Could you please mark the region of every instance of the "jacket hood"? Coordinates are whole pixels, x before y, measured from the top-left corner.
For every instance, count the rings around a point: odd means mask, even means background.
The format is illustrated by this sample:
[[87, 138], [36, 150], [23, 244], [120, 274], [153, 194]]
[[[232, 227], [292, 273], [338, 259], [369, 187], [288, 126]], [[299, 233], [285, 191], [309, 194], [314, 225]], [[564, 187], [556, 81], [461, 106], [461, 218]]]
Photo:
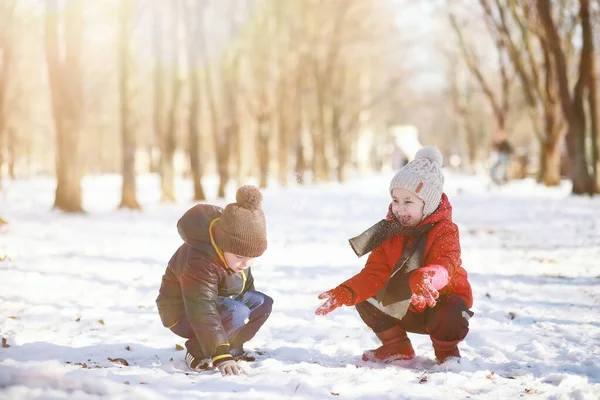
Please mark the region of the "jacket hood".
[[[425, 225], [431, 223], [436, 223], [445, 220], [452, 221], [452, 207], [446, 194], [443, 192], [441, 199], [440, 204], [436, 210], [430, 215], [418, 224], [417, 226]], [[391, 220], [396, 220], [392, 212], [392, 203], [390, 203], [387, 214], [386, 219]]]
[[178, 233], [185, 242], [192, 247], [199, 250], [205, 250], [212, 247], [209, 230], [210, 222], [222, 214], [223, 209], [219, 207], [206, 204], [198, 204], [187, 211], [179, 220], [177, 224]]

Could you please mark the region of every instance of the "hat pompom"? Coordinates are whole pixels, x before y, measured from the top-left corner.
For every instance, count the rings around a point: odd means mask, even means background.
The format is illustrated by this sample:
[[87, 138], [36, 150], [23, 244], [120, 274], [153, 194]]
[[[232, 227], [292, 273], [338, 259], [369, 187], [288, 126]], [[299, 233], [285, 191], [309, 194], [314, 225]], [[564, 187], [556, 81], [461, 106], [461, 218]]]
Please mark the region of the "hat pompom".
[[239, 188], [236, 194], [236, 202], [242, 207], [249, 210], [255, 210], [259, 209], [262, 201], [262, 195], [260, 191], [257, 187], [249, 185], [244, 185]]
[[439, 168], [441, 168], [443, 164], [443, 157], [441, 153], [436, 146], [426, 146], [417, 151], [414, 159], [423, 158], [427, 159]]

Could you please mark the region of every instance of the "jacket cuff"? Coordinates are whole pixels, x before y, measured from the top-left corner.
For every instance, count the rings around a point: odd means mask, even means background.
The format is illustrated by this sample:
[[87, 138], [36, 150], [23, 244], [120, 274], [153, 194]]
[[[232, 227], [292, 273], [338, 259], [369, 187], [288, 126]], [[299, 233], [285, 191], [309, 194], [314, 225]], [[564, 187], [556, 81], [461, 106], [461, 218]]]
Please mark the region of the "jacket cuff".
[[347, 285], [343, 284], [341, 284], [340, 287], [345, 289], [350, 293], [351, 297], [349, 301], [350, 302], [346, 302], [345, 306], [351, 306], [356, 304], [356, 294], [352, 288]]
[[[449, 277], [448, 270], [444, 267], [440, 265], [429, 265], [431, 266], [422, 267], [415, 271], [415, 272], [419, 272], [419, 276], [422, 276], [422, 273], [430, 271], [434, 273], [432, 280], [433, 287], [438, 291], [445, 287], [449, 282]], [[418, 282], [410, 282], [412, 289], [413, 285]], [[412, 277], [417, 274], [413, 273], [410, 280], [413, 281]]]
[[219, 364], [228, 360], [232, 360], [233, 358], [229, 352], [230, 351], [230, 347], [229, 343], [223, 343], [216, 346], [215, 352], [211, 358], [211, 359], [213, 366], [217, 367]]

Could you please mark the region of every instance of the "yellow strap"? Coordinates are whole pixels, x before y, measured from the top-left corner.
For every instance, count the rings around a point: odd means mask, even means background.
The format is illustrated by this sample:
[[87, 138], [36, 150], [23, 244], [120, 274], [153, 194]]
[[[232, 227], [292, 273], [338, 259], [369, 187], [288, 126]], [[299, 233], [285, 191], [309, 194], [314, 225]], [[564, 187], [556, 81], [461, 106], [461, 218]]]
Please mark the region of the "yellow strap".
[[179, 319], [178, 321], [171, 325], [167, 327], [169, 329], [177, 325], [180, 321]]
[[212, 363], [214, 364], [216, 360], [217, 361], [221, 359], [228, 358], [234, 358], [229, 354], [225, 354], [217, 356], [216, 356], [212, 358]]
[[211, 242], [211, 243], [213, 247], [217, 253], [220, 259], [228, 270], [233, 271], [228, 265], [223, 255], [223, 254], [216, 244], [213, 233], [213, 227], [216, 222], [220, 220], [220, 218], [216, 218], [211, 221], [211, 222], [209, 226], [209, 234]]

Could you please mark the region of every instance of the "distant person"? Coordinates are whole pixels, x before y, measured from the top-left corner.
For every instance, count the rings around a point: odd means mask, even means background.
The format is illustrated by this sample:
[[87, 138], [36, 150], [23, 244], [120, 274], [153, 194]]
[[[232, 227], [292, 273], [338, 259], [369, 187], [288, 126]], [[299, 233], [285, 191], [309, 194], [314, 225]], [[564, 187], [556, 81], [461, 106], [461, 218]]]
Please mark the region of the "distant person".
[[495, 159], [490, 171], [492, 181], [498, 185], [506, 184], [508, 180], [508, 175], [509, 159], [514, 150], [507, 138], [503, 138], [493, 142], [492, 147]]
[[471, 288], [466, 272], [461, 266], [461, 250], [458, 228], [452, 221], [452, 206], [443, 191], [444, 177], [441, 170], [443, 159], [438, 149], [428, 145], [417, 152], [414, 160], [398, 171], [391, 181], [389, 188], [392, 201], [388, 208], [387, 217], [350, 241], [351, 246], [358, 256], [371, 252], [365, 266], [361, 272], [334, 288], [319, 295], [325, 301], [315, 312], [319, 315], [324, 315], [341, 306], [355, 306], [364, 323], [371, 328], [383, 344], [379, 348], [365, 351], [361, 358], [366, 361], [387, 362], [399, 360], [409, 360], [415, 357], [415, 352], [406, 332], [429, 335], [439, 364], [461, 356], [458, 345], [466, 336], [469, 330], [468, 320], [474, 314], [470, 311], [473, 301]]
[[224, 375], [234, 375], [245, 373], [236, 361], [240, 359], [252, 360], [243, 349], [243, 344], [252, 339], [270, 315], [273, 301], [269, 296], [255, 290], [250, 267], [267, 248], [265, 217], [261, 208], [262, 195], [257, 187], [243, 186], [237, 190], [236, 203], [228, 204], [225, 209], [207, 204], [199, 204], [193, 207], [182, 216], [177, 225], [178, 231], [184, 242], [173, 255], [162, 278], [160, 293], [156, 301], [162, 323], [174, 333], [187, 339], [185, 361], [190, 369], [197, 371], [209, 368], [209, 361]]

